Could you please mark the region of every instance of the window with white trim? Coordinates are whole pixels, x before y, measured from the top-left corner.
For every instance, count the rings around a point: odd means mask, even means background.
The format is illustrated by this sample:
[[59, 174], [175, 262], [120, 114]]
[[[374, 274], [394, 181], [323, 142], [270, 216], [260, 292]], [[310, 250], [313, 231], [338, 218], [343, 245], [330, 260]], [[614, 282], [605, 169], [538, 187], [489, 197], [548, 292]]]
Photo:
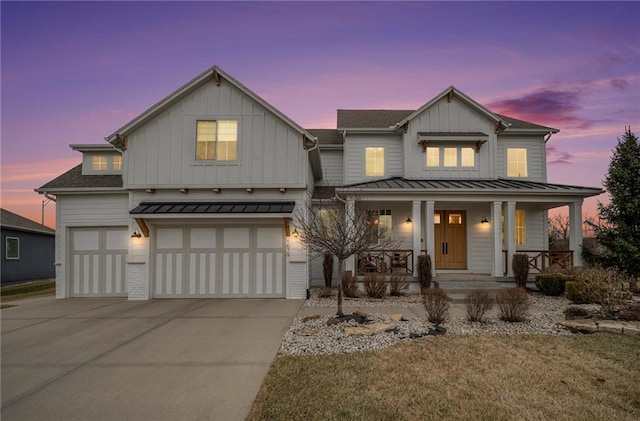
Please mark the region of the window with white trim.
[[384, 151], [384, 147], [365, 147], [365, 175], [369, 177], [372, 176], [384, 176], [385, 172]]
[[370, 243], [375, 244], [379, 243], [381, 241], [387, 241], [391, 239], [392, 229], [392, 219], [391, 210], [387, 209], [382, 210], [367, 210], [367, 224], [369, 228], [369, 239]]
[[[526, 245], [526, 214], [524, 210], [515, 210], [515, 225], [514, 230], [516, 245]], [[504, 234], [505, 230], [505, 220], [504, 211], [503, 209], [501, 218], [502, 230], [502, 243], [505, 244], [505, 238]]]
[[507, 148], [507, 177], [528, 177], [527, 158], [527, 148]]
[[442, 166], [448, 168], [455, 168], [459, 167], [464, 168], [472, 168], [476, 165], [475, 157], [476, 153], [473, 147], [448, 147], [430, 146], [425, 148], [426, 159], [426, 167], [431, 168], [437, 168]]
[[319, 209], [318, 213], [319, 227], [325, 237], [333, 239], [336, 237], [337, 233], [338, 213], [336, 209]]
[[92, 158], [92, 169], [95, 171], [106, 171], [107, 169], [107, 157], [104, 155], [93, 155]]
[[118, 171], [122, 170], [122, 155], [115, 155], [113, 156], [112, 165], [112, 169]]
[[237, 161], [237, 140], [238, 122], [235, 120], [198, 120], [196, 131], [196, 160]]
[[20, 256], [20, 239], [16, 237], [6, 237], [5, 242], [5, 259], [10, 260], [19, 260]]

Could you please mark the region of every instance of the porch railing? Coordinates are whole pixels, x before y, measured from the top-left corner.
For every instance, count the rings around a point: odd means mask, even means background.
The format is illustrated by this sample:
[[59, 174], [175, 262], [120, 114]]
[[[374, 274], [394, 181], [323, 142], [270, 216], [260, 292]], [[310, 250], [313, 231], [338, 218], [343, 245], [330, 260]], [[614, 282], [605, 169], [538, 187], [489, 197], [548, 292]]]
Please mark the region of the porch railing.
[[373, 272], [386, 274], [389, 273], [402, 273], [412, 275], [414, 271], [414, 259], [413, 250], [407, 249], [395, 249], [391, 250], [374, 250], [362, 253], [356, 255], [356, 270], [358, 274], [363, 274]]
[[[518, 250], [517, 253], [528, 254], [529, 269], [540, 272], [550, 268], [558, 268], [567, 269], [573, 267], [574, 261], [573, 250]], [[508, 251], [503, 249], [504, 267], [505, 276], [508, 272]]]

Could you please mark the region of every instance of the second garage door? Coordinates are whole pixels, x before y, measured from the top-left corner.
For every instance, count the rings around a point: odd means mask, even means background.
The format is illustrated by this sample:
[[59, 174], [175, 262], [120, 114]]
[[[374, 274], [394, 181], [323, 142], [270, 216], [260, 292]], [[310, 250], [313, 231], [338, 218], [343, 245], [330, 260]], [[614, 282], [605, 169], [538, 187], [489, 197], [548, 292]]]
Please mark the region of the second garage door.
[[285, 244], [283, 225], [247, 225], [238, 226], [158, 227], [155, 232], [154, 270], [153, 285], [154, 297], [285, 297]]

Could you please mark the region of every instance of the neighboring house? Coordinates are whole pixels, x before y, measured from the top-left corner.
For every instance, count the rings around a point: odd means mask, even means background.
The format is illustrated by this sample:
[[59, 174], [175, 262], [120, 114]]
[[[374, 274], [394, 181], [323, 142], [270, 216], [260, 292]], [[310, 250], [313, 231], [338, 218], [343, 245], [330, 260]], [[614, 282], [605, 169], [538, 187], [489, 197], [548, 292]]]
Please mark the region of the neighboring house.
[[[508, 262], [517, 251], [534, 250], [540, 257], [532, 260], [533, 265], [571, 260], [579, 266], [583, 198], [599, 194], [601, 189], [547, 184], [545, 144], [558, 130], [494, 114], [451, 86], [418, 110], [338, 110], [337, 129], [305, 130], [215, 65], [107, 137], [108, 145], [71, 145], [84, 156], [82, 164], [36, 190], [57, 196], [57, 297], [84, 296], [128, 296], [131, 300], [158, 297], [271, 297], [304, 298], [312, 278], [321, 278], [320, 265], [290, 233], [295, 230], [294, 210], [304, 202], [309, 192], [338, 195], [349, 205], [370, 208], [372, 225], [389, 228], [386, 232], [403, 243], [400, 250], [371, 253], [350, 260], [349, 268], [362, 272], [364, 261], [372, 270], [413, 272], [416, 256], [426, 251], [434, 257], [436, 275], [453, 272], [504, 276]], [[547, 209], [570, 206], [572, 252], [550, 256], [546, 231]]]
[[54, 278], [55, 274], [54, 262], [55, 252], [55, 231], [45, 226], [4, 209], [0, 209], [1, 252], [2, 256], [1, 275], [1, 283], [4, 284], [19, 281]]

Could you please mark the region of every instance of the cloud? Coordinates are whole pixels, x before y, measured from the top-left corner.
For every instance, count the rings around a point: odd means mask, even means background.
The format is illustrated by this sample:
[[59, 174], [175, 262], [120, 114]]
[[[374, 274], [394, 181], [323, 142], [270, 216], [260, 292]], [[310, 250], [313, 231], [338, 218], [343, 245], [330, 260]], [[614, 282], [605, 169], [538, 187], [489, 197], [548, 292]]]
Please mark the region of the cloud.
[[489, 104], [489, 108], [497, 112], [541, 124], [554, 125], [584, 129], [589, 128], [598, 121], [578, 116], [577, 112], [581, 110], [581, 94], [579, 90], [574, 91], [545, 89], [534, 91], [515, 98], [499, 100]]
[[573, 159], [574, 155], [570, 153], [565, 151], [561, 151], [555, 146], [546, 146], [547, 160], [548, 165], [562, 164], [571, 164]]
[[611, 81], [610, 79], [611, 86], [618, 89], [625, 89], [629, 87], [630, 83], [625, 79], [612, 79]]

